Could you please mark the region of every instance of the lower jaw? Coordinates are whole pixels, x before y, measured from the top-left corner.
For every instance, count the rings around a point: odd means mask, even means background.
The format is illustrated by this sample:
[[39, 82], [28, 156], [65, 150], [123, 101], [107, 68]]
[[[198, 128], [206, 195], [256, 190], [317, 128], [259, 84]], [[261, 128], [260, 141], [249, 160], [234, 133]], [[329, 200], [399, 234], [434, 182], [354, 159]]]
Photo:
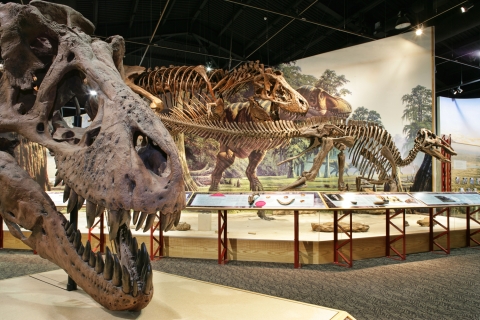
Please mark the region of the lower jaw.
[[[25, 242], [37, 251], [40, 256], [49, 260], [65, 270], [70, 277], [88, 294], [96, 301], [104, 307], [113, 311], [119, 311], [124, 310], [137, 311], [146, 307], [153, 297], [152, 272], [150, 261], [144, 243], [137, 252], [126, 259], [121, 259], [124, 261], [130, 259], [136, 271], [120, 263], [120, 259], [115, 255], [110, 254], [108, 247], [104, 257], [98, 253], [93, 253], [88, 242], [84, 247], [80, 242], [81, 236], [80, 231], [73, 231], [73, 228], [65, 230], [70, 224], [61, 216], [64, 221], [47, 224], [45, 234], [33, 231], [31, 236]], [[131, 237], [129, 248], [132, 247], [132, 242], [137, 245], [136, 239]], [[56, 241], [55, 245], [48, 241], [47, 237]], [[121, 240], [120, 245], [124, 247], [126, 243]], [[87, 250], [91, 250], [87, 256]]]

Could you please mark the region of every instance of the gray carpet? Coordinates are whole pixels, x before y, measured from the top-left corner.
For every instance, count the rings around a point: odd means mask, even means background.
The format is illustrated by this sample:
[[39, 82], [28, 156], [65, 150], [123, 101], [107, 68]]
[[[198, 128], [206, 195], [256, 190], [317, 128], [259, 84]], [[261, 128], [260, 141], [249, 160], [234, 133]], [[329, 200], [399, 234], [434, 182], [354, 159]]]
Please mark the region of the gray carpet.
[[[184, 259], [168, 258], [153, 262], [154, 269], [160, 271], [218, 284], [347, 311], [358, 319], [480, 319], [480, 250], [465, 248], [453, 250], [449, 256], [432, 253], [410, 254], [405, 262], [383, 258], [355, 261], [352, 270], [332, 265], [308, 265], [299, 270], [293, 269], [293, 264], [262, 263], [233, 261], [224, 266], [220, 266], [213, 260]], [[24, 251], [0, 250], [0, 279], [55, 269], [55, 265]]]

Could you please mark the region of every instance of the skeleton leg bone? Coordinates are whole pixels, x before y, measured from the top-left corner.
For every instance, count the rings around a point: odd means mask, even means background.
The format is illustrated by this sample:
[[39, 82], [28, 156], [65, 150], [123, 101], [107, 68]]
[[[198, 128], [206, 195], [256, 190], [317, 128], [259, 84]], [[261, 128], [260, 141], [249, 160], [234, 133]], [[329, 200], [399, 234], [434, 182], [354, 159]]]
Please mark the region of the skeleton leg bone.
[[301, 177], [299, 177], [296, 181], [289, 185], [280, 189], [282, 191], [288, 190], [299, 187], [303, 185], [308, 181], [313, 181], [315, 178], [324, 160], [328, 153], [334, 146], [333, 138], [322, 138], [322, 144], [320, 152], [317, 155], [314, 160], [312, 167], [309, 171], [303, 172]]
[[393, 156], [390, 150], [384, 146], [381, 150], [381, 154], [390, 162], [392, 168], [391, 179], [387, 182], [389, 191], [392, 192], [402, 191], [403, 189], [401, 182], [398, 176], [397, 169]]
[[218, 187], [224, 171], [234, 163], [235, 159], [235, 154], [225, 146], [221, 144], [220, 151], [217, 155], [217, 159], [215, 168], [211, 176], [212, 181], [210, 186], [209, 191], [218, 191]]
[[345, 156], [344, 152], [343, 152], [346, 147], [343, 144], [340, 148], [340, 152], [337, 157], [338, 161], [338, 190], [343, 191], [346, 189], [345, 186], [344, 180], [343, 179], [345, 163]]
[[263, 151], [253, 150], [248, 157], [249, 161], [248, 168], [247, 166], [246, 173], [248, 180], [249, 178], [250, 184], [250, 190], [255, 191], [263, 191], [263, 187], [258, 178], [256, 173], [258, 166], [261, 162], [265, 156], [266, 152], [267, 151]]
[[299, 187], [306, 183], [306, 181], [314, 181], [317, 174], [325, 158], [330, 150], [336, 145], [342, 145], [346, 147], [351, 147], [354, 143], [354, 137], [350, 136], [343, 136], [345, 137], [333, 138], [324, 137], [321, 142], [322, 143], [320, 151], [315, 158], [311, 170], [306, 172], [303, 172], [301, 177], [293, 183], [287, 186], [280, 189], [282, 191], [288, 190]]

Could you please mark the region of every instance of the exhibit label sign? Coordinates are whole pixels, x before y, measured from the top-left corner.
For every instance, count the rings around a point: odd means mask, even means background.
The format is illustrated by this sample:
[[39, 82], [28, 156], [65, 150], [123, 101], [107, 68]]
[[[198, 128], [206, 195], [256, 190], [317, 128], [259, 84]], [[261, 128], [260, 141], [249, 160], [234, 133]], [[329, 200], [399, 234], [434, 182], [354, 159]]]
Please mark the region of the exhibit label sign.
[[458, 206], [467, 205], [471, 206], [476, 205], [480, 205], [480, 195], [477, 193], [448, 193], [444, 192], [440, 193], [435, 193], [420, 192], [416, 193], [410, 193], [414, 198], [419, 200], [429, 206]]
[[244, 209], [248, 208], [255, 209], [281, 209], [290, 210], [325, 209], [326, 207], [317, 192], [277, 192], [273, 193], [263, 192], [261, 193], [215, 193], [211, 194], [207, 193], [195, 193], [187, 204], [191, 209], [198, 208], [218, 208], [233, 209], [238, 208]]
[[354, 209], [371, 208], [383, 208], [425, 207], [425, 205], [408, 194], [406, 193], [323, 193], [322, 195], [329, 208], [350, 208]]

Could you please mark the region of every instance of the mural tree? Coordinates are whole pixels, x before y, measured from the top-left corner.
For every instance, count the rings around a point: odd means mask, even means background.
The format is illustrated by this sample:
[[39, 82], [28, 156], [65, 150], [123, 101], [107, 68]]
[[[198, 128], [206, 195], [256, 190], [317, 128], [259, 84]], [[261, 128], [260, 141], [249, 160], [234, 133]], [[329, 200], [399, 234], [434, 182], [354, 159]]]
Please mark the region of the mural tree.
[[338, 97], [342, 97], [352, 93], [347, 89], [342, 87], [349, 82], [344, 75], [337, 75], [334, 70], [326, 69], [315, 84], [315, 87], [320, 88], [326, 91], [330, 94]]
[[298, 88], [304, 85], [309, 85], [314, 86], [318, 79], [311, 75], [306, 75], [302, 74], [300, 67], [295, 65], [295, 61], [288, 63], [284, 63], [277, 66], [274, 68], [282, 72], [285, 79], [294, 89]]
[[407, 94], [402, 97], [402, 104], [405, 104], [405, 108], [402, 116], [402, 120], [410, 122], [404, 126], [403, 131], [406, 135], [407, 143], [403, 146], [406, 151], [413, 147], [416, 135], [419, 129], [424, 128], [432, 129], [432, 91], [421, 85], [418, 85], [412, 89], [411, 93]]
[[[337, 75], [334, 70], [326, 69], [315, 84], [315, 87], [320, 88], [326, 91], [331, 95], [339, 97], [343, 97], [352, 93], [347, 89], [342, 87], [350, 81], [346, 79], [345, 75]], [[336, 156], [337, 152], [333, 148], [328, 154], [325, 160], [324, 174], [324, 178], [330, 177], [330, 158]]]
[[[407, 150], [413, 147], [416, 134], [420, 128], [432, 128], [432, 91], [421, 85], [418, 85], [412, 89], [411, 93], [407, 94], [402, 97], [402, 103], [406, 105], [402, 116], [402, 120], [410, 122], [404, 126], [403, 131], [406, 135], [406, 142], [403, 148]], [[410, 191], [432, 191], [432, 156], [425, 154], [422, 164], [416, 174]]]
[[381, 119], [381, 115], [376, 111], [374, 110], [370, 110], [362, 106], [356, 109], [355, 110], [352, 115], [350, 119], [355, 120], [368, 121], [375, 122], [380, 125], [383, 126]]

